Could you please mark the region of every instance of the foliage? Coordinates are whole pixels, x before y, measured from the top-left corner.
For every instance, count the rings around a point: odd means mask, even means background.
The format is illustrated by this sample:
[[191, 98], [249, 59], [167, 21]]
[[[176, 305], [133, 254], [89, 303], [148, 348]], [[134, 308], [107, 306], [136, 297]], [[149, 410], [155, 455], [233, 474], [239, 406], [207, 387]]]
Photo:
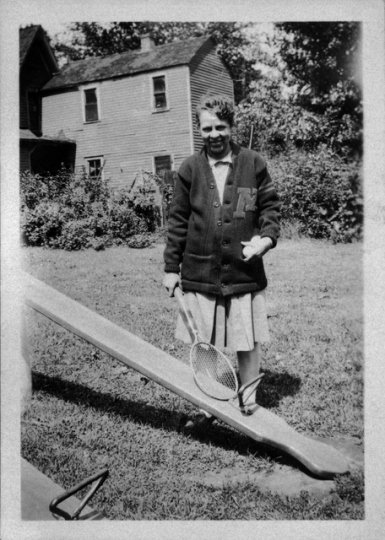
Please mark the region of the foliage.
[[356, 22], [319, 22], [315, 23], [283, 23], [276, 26], [283, 31], [278, 39], [280, 55], [285, 64], [286, 73], [285, 80], [288, 85], [295, 89], [294, 100], [300, 107], [317, 114], [323, 115], [327, 122], [331, 124], [335, 130], [342, 121], [343, 129], [339, 131], [346, 130], [345, 139], [350, 149], [361, 154], [362, 150], [362, 125], [363, 121], [362, 108], [361, 52], [360, 43], [361, 25]]
[[[149, 244], [148, 233], [154, 232], [159, 222], [159, 210], [155, 203], [153, 191], [148, 181], [129, 192], [125, 190], [120, 190], [113, 193], [108, 187], [108, 183], [101, 178], [91, 178], [86, 174], [76, 175], [62, 169], [57, 176], [43, 176], [26, 173], [21, 173], [21, 220], [22, 238], [27, 245], [74, 250], [90, 247], [99, 250], [108, 245], [125, 243], [132, 246], [141, 247]], [[131, 239], [134, 235], [139, 235], [135, 240]]]
[[347, 90], [345, 97], [344, 111], [347, 115], [353, 112], [360, 102], [360, 76], [358, 72], [359, 66], [360, 23], [354, 22], [318, 22], [314, 23], [284, 23], [276, 25], [285, 32], [280, 35], [280, 54], [294, 81], [301, 86], [299, 94], [302, 104], [317, 112], [324, 112], [340, 84]]
[[283, 95], [283, 85], [281, 80], [267, 78], [251, 84], [248, 99], [239, 104], [236, 111], [236, 127], [235, 131], [237, 138], [242, 145], [249, 146], [251, 134], [253, 129], [252, 147], [268, 156], [272, 156], [283, 151], [293, 148], [301, 148], [308, 151], [313, 151], [322, 145], [326, 145], [332, 150], [342, 155], [347, 155], [347, 148], [357, 146], [361, 135], [355, 131], [355, 127], [350, 117], [346, 115], [342, 118], [332, 117], [327, 114], [323, 115], [304, 109], [294, 101], [290, 95]]
[[349, 242], [360, 237], [362, 233], [363, 214], [362, 185], [359, 166], [355, 162], [347, 163], [325, 147], [315, 153], [291, 152], [286, 155], [282, 154], [271, 160], [270, 167], [280, 195], [282, 206], [282, 222], [296, 223], [299, 227], [298, 233], [315, 238], [323, 238], [330, 239], [334, 242]]

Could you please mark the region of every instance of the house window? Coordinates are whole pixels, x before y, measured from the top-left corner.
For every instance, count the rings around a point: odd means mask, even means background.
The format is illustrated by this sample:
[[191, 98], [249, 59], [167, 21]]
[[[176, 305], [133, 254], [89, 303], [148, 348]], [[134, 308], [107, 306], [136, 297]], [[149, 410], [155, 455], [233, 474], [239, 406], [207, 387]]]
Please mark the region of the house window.
[[84, 90], [84, 95], [85, 117], [85, 121], [88, 122], [98, 121], [99, 119], [98, 103], [97, 88], [91, 88]]
[[100, 157], [97, 157], [93, 158], [87, 159], [88, 166], [87, 169], [88, 175], [92, 178], [98, 178], [102, 175], [103, 169], [103, 159]]
[[163, 156], [157, 156], [154, 158], [155, 168], [155, 174], [160, 175], [165, 171], [169, 171], [172, 170], [172, 160], [170, 155], [165, 155]]
[[153, 85], [154, 105], [155, 109], [163, 109], [167, 108], [166, 85], [165, 76], [158, 76], [153, 78]]

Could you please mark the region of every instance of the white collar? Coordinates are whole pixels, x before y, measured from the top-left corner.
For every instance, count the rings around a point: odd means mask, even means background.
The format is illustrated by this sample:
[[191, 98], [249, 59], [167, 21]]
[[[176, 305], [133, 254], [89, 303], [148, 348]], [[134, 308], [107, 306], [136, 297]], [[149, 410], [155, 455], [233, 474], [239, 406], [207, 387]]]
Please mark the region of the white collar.
[[228, 154], [223, 158], [219, 159], [212, 158], [211, 156], [207, 155], [210, 167], [212, 167], [216, 165], [216, 163], [221, 162], [232, 163], [232, 154], [231, 149]]

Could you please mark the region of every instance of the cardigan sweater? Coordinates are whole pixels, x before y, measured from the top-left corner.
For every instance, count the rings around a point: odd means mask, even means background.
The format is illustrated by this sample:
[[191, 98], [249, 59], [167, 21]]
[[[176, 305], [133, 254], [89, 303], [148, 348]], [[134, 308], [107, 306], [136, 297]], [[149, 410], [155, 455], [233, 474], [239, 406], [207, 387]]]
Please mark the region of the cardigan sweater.
[[250, 241], [254, 235], [271, 238], [275, 247], [279, 234], [279, 199], [267, 169], [264, 159], [256, 152], [242, 147], [231, 141], [233, 160], [227, 177], [221, 206], [215, 180], [207, 159], [205, 148], [185, 160], [179, 170], [169, 217], [167, 242], [164, 254], [165, 272], [181, 273], [181, 282], [184, 290], [194, 291], [224, 296], [262, 290], [268, 285], [261, 257], [254, 257], [249, 263], [243, 260], [241, 241]]

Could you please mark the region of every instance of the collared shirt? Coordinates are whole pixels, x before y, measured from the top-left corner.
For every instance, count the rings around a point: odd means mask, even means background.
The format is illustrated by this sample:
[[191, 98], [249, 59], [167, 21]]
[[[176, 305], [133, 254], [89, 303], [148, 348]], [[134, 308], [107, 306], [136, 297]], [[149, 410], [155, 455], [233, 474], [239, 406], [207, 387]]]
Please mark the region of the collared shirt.
[[232, 164], [232, 153], [231, 151], [223, 158], [218, 160], [208, 156], [208, 160], [214, 176], [216, 182], [221, 204], [223, 203], [223, 197], [224, 189], [230, 165]]

